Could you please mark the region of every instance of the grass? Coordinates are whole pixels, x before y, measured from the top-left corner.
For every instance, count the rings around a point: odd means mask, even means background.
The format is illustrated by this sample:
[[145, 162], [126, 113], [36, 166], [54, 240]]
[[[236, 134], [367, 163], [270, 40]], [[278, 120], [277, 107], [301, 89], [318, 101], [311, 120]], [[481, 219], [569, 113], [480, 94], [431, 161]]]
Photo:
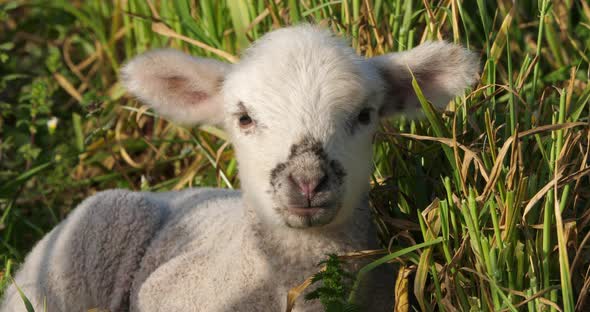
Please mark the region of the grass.
[[322, 24], [347, 37], [358, 52], [367, 56], [409, 49], [426, 40], [446, 39], [480, 52], [482, 68], [480, 84], [450, 104], [445, 112], [437, 112], [424, 100], [425, 118], [416, 121], [401, 117], [384, 122], [374, 144], [375, 153], [371, 197], [383, 245], [394, 254], [385, 260], [398, 262], [401, 268], [396, 291], [402, 299], [409, 293], [416, 299], [398, 310], [449, 311], [585, 311], [590, 285], [588, 161], [590, 143], [589, 118], [590, 6], [586, 1], [498, 1], [305, 0], [193, 1], [116, 0], [110, 1], [0, 1], [0, 255], [3, 265], [0, 286], [4, 287], [32, 245], [60, 221], [81, 199], [99, 190], [115, 187], [156, 191], [194, 186], [238, 187], [235, 160], [222, 132], [213, 128], [186, 129], [169, 124], [126, 97], [116, 78], [122, 62], [150, 48], [169, 46], [234, 63], [248, 44], [270, 30], [304, 20]]

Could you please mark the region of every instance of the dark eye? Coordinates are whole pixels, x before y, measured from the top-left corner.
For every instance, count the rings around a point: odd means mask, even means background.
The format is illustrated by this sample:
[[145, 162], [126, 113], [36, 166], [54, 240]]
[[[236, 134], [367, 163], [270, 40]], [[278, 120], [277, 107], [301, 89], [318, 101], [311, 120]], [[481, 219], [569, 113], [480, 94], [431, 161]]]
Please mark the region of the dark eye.
[[370, 123], [371, 119], [371, 113], [372, 109], [368, 108], [364, 108], [366, 109], [361, 110], [357, 117], [358, 122], [361, 124], [366, 125]]
[[239, 117], [239, 124], [240, 128], [245, 129], [249, 128], [253, 125], [253, 121], [249, 115], [248, 114], [244, 114]]

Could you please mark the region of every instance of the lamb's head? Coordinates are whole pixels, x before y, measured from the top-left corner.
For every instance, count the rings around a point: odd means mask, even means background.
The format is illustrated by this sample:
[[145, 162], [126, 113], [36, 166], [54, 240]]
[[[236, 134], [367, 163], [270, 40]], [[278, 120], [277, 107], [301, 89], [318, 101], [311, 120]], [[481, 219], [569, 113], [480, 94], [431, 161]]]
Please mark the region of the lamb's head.
[[129, 91], [164, 116], [183, 124], [209, 123], [223, 126], [230, 136], [235, 147], [246, 204], [266, 223], [297, 228], [342, 224], [365, 199], [371, 170], [372, 140], [380, 118], [391, 114], [416, 112], [420, 106], [411, 86], [411, 70], [428, 99], [438, 106], [444, 105], [476, 80], [479, 63], [474, 55], [460, 47], [442, 42], [428, 43], [406, 52], [389, 54], [369, 59], [360, 58], [343, 40], [315, 26], [304, 25], [271, 32], [255, 43], [245, 54], [239, 64], [231, 65], [209, 59], [195, 58], [170, 49], [149, 52], [130, 61], [123, 70], [123, 81]]

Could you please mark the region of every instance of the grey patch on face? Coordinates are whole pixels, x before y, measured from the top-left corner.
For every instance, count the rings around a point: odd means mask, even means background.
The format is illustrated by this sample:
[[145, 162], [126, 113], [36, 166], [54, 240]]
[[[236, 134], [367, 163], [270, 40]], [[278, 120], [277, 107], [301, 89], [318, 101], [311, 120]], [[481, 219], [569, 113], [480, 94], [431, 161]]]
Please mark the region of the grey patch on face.
[[270, 176], [271, 178], [271, 184], [273, 187], [274, 188], [281, 184], [278, 180], [279, 175], [287, 168], [286, 163], [279, 163], [271, 172]]
[[324, 150], [322, 143], [315, 139], [308, 136], [303, 138], [300, 142], [291, 146], [290, 156], [289, 154], [288, 161], [289, 161], [300, 155], [306, 153], [310, 153], [316, 156], [323, 161], [327, 159], [327, 155]]
[[[270, 172], [270, 193], [275, 203], [275, 211], [283, 217], [289, 227], [306, 227], [327, 224], [335, 217], [341, 204], [344, 180], [346, 173], [344, 168], [338, 160], [330, 159], [321, 142], [307, 135], [297, 143], [292, 145], [286, 161], [277, 164]], [[321, 211], [311, 216], [295, 216], [289, 212], [287, 208], [312, 208], [314, 207], [322, 207]], [[305, 193], [301, 188], [298, 181], [314, 181], [315, 184], [311, 193]]]

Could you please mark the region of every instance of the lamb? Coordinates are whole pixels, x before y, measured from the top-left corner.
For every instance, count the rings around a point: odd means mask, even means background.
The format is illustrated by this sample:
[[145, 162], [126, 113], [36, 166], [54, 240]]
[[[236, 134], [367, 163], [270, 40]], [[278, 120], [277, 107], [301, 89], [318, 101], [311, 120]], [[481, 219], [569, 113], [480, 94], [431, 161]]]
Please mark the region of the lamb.
[[[475, 55], [461, 47], [443, 42], [427, 42], [411, 50], [367, 59], [357, 56], [344, 40], [317, 26], [301, 25], [269, 32], [247, 50], [238, 64], [227, 64], [211, 59], [197, 58], [172, 50], [155, 50], [134, 58], [122, 69], [122, 79], [129, 92], [163, 116], [185, 125], [208, 124], [223, 127], [231, 137], [239, 164], [242, 191], [198, 188], [175, 192], [155, 193], [108, 190], [88, 198], [35, 246], [14, 279], [37, 309], [41, 310], [45, 301], [49, 311], [84, 311], [93, 307], [118, 311], [285, 311], [287, 291], [317, 271], [317, 263], [329, 253], [340, 254], [377, 247], [367, 199], [372, 152], [371, 143], [380, 119], [396, 114], [411, 114], [419, 111], [420, 104], [411, 86], [412, 73], [426, 96], [436, 106], [441, 107], [476, 81], [479, 66]], [[385, 280], [367, 284], [371, 288], [360, 301], [368, 311], [391, 311], [394, 276], [385, 276]], [[15, 287], [10, 286], [5, 295], [1, 311], [26, 311]], [[294, 311], [322, 311], [319, 305], [298, 299]]]

